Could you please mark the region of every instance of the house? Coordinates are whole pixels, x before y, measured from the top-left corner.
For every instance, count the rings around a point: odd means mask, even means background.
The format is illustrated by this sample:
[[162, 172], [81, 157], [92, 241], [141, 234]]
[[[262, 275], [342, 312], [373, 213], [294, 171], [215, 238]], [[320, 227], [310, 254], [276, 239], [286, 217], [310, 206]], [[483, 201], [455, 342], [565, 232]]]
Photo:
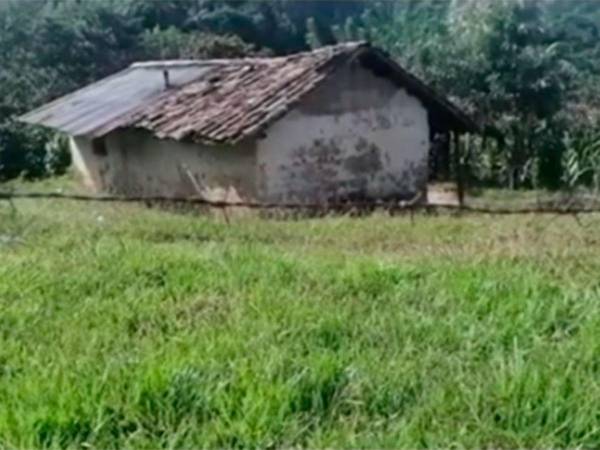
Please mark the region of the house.
[[428, 156], [434, 136], [471, 132], [477, 129], [470, 119], [447, 100], [398, 65], [382, 51], [365, 43], [348, 43], [284, 57], [219, 60], [185, 60], [136, 63], [120, 72], [52, 102], [23, 116], [21, 120], [59, 130], [70, 135], [73, 160], [86, 185], [94, 191], [137, 196], [198, 196], [215, 201], [314, 202], [354, 199], [411, 199], [425, 192], [428, 176]]

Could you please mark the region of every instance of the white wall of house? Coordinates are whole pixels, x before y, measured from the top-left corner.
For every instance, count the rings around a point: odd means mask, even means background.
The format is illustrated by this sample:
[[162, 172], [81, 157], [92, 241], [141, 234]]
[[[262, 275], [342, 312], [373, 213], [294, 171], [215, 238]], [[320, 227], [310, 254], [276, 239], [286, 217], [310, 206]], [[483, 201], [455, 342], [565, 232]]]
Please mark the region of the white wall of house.
[[110, 192], [125, 195], [168, 196], [201, 196], [212, 201], [230, 201], [253, 200], [256, 192], [255, 173], [255, 151], [252, 146], [236, 147], [206, 147], [195, 144], [156, 139], [149, 133], [138, 130], [124, 130], [114, 132], [105, 137], [106, 154], [99, 154], [98, 149], [89, 138], [77, 137], [72, 139], [72, 151], [74, 164], [83, 179], [84, 184], [96, 192]]
[[259, 197], [271, 201], [320, 201], [344, 198], [381, 198], [390, 197], [410, 199], [426, 190], [430, 136], [427, 110], [420, 101], [386, 79], [378, 77], [357, 64], [343, 69], [301, 102], [299, 106], [267, 130], [267, 136], [258, 143], [257, 161], [259, 177]]

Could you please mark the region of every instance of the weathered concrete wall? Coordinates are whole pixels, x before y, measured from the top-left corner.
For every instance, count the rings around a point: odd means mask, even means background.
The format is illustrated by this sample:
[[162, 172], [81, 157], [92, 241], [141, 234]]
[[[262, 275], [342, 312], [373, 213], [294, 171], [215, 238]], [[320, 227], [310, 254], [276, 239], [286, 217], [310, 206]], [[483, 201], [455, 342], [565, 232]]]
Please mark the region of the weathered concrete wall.
[[258, 166], [259, 194], [265, 201], [320, 201], [351, 198], [412, 198], [426, 190], [428, 164], [429, 128], [427, 112], [421, 102], [387, 80], [376, 76], [356, 63], [345, 68], [301, 102], [299, 106], [270, 128], [265, 139], [259, 141], [257, 157]]
[[256, 152], [253, 146], [235, 147], [204, 147], [199, 145], [153, 138], [149, 133], [133, 130], [113, 132], [105, 138], [106, 148], [106, 155], [101, 155], [94, 151], [92, 141], [86, 138], [80, 137], [72, 139], [72, 150], [74, 163], [87, 186], [97, 192], [110, 192], [124, 195], [195, 196], [201, 195], [207, 199], [215, 201], [255, 200], [256, 192]]

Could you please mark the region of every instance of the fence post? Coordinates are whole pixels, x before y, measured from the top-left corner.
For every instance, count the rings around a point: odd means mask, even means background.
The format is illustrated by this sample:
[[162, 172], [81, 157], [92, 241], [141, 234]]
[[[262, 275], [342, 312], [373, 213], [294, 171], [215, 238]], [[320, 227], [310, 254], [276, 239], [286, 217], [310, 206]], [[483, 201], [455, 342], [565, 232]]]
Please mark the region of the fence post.
[[460, 207], [464, 206], [464, 200], [465, 192], [464, 179], [463, 166], [460, 149], [460, 134], [456, 132], [453, 133], [454, 138], [453, 155], [455, 170], [458, 199]]

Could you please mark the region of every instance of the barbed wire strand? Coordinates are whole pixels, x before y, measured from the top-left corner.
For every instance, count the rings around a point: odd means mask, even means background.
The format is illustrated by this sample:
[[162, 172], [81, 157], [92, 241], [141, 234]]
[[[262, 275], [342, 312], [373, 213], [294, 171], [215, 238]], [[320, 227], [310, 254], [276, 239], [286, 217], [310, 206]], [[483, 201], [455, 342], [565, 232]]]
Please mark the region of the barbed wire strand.
[[569, 215], [592, 214], [600, 213], [600, 206], [594, 207], [578, 207], [569, 202], [564, 206], [556, 205], [517, 207], [495, 207], [465, 204], [445, 203], [426, 203], [417, 198], [410, 201], [346, 201], [314, 203], [299, 203], [281, 202], [266, 203], [247, 201], [215, 201], [200, 197], [144, 196], [91, 195], [71, 193], [47, 192], [14, 192], [0, 192], [0, 200], [11, 202], [18, 199], [31, 199], [66, 200], [82, 202], [131, 203], [173, 203], [197, 205], [220, 209], [227, 208], [241, 208], [263, 210], [285, 209], [290, 210], [346, 210], [357, 209], [362, 210], [377, 209], [412, 212], [419, 211], [445, 211], [472, 213], [504, 215], [517, 214], [546, 214]]

